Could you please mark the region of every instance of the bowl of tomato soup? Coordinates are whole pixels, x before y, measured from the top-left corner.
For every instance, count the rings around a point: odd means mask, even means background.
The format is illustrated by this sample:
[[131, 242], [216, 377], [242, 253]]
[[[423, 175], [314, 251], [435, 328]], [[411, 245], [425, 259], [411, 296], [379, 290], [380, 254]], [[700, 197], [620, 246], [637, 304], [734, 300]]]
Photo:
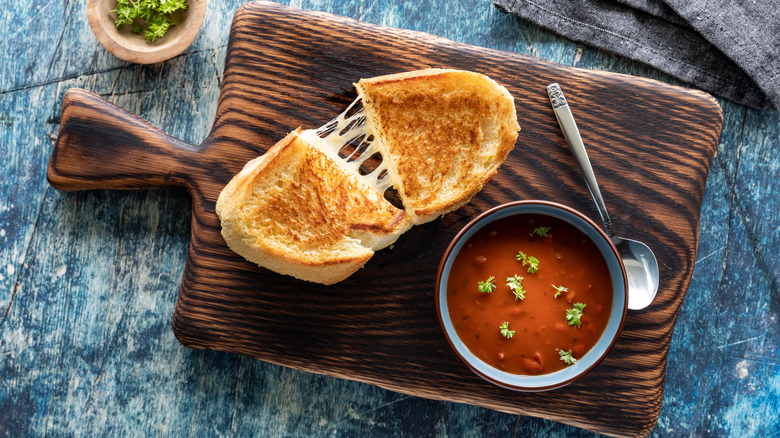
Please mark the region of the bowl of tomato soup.
[[518, 201], [496, 207], [478, 216], [458, 233], [444, 254], [438, 270], [436, 302], [439, 319], [445, 336], [456, 353], [476, 374], [497, 385], [520, 391], [544, 391], [567, 385], [585, 375], [603, 360], [614, 344], [622, 329], [627, 309], [627, 283], [624, 266], [616, 249], [607, 236], [594, 222], [580, 212], [560, 204], [544, 201]]

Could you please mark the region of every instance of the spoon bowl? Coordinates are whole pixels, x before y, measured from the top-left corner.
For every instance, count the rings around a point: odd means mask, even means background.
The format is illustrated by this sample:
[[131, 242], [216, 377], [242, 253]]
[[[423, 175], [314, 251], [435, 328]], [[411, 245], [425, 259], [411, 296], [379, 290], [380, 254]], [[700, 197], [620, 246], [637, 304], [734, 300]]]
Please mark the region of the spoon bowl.
[[617, 249], [625, 267], [629, 291], [628, 308], [632, 310], [643, 309], [651, 304], [657, 293], [659, 285], [659, 272], [657, 260], [651, 249], [644, 243], [634, 240], [621, 238], [615, 235], [609, 215], [598, 186], [594, 172], [569, 106], [559, 85], [555, 83], [548, 86], [547, 90], [555, 115], [593, 198], [602, 220], [604, 230]]
[[653, 253], [648, 246], [639, 241], [612, 236], [611, 240], [617, 249], [625, 267], [628, 283], [629, 293], [628, 308], [632, 310], [643, 309], [651, 304], [658, 290], [659, 274], [657, 261]]

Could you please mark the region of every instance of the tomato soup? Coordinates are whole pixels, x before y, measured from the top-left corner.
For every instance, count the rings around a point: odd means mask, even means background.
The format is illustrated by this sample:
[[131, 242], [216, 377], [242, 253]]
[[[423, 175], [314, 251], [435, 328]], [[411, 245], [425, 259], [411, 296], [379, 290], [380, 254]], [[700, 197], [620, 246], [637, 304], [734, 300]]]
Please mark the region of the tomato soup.
[[454, 260], [449, 276], [446, 295], [451, 320], [457, 334], [472, 353], [495, 368], [514, 374], [530, 375], [551, 373], [562, 369], [575, 362], [594, 346], [607, 326], [612, 306], [613, 287], [606, 261], [594, 243], [580, 230], [560, 219], [540, 214], [520, 214], [499, 219], [481, 228], [465, 243]]

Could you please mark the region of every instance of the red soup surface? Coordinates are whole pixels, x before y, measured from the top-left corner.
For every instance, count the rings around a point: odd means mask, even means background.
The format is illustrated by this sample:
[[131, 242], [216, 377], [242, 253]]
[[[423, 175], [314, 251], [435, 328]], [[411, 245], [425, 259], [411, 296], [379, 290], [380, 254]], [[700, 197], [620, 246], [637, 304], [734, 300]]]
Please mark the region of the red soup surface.
[[611, 312], [613, 291], [611, 279], [606, 262], [596, 246], [584, 233], [562, 220], [550, 216], [535, 214], [519, 214], [497, 220], [476, 232], [463, 246], [453, 263], [447, 286], [447, 301], [452, 322], [458, 335], [473, 354], [492, 366], [510, 373], [527, 375], [551, 373], [562, 369], [580, 358], [594, 346], [605, 329]]

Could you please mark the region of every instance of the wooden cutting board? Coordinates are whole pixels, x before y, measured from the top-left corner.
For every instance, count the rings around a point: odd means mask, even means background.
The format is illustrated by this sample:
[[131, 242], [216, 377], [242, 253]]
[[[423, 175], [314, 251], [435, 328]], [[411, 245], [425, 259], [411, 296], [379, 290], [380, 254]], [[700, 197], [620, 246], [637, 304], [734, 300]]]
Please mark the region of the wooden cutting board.
[[[153, 188], [173, 185], [186, 187], [193, 198], [191, 242], [173, 323], [174, 332], [183, 345], [233, 352], [302, 370], [365, 382], [415, 396], [473, 404], [511, 413], [542, 417], [613, 435], [646, 435], [653, 429], [661, 407], [667, 354], [672, 330], [692, 275], [698, 239], [699, 217], [705, 183], [722, 125], [721, 109], [710, 95], [647, 79], [557, 65], [530, 56], [469, 46], [421, 33], [380, 27], [324, 13], [302, 11], [267, 2], [254, 2], [239, 8], [231, 30], [222, 89], [213, 131], [200, 147], [169, 137], [146, 122], [85, 91], [72, 88], [64, 98], [59, 138], [50, 160], [48, 178], [53, 186], [64, 190]], [[318, 127], [340, 113], [357, 96], [351, 84], [361, 78], [429, 67], [446, 67], [483, 72], [507, 87], [515, 98], [521, 130], [517, 145], [497, 175], [465, 208], [405, 233], [392, 248], [378, 252], [362, 270], [344, 282], [328, 287], [302, 282], [258, 268], [231, 252], [224, 244], [214, 206], [220, 190], [247, 161], [260, 154], [296, 127]], [[520, 393], [492, 386], [472, 373], [451, 350], [440, 329], [434, 304], [434, 284], [438, 263], [450, 239], [474, 216], [498, 204], [519, 199], [548, 199], [579, 209], [598, 222], [598, 215], [553, 115], [544, 87], [557, 81], [566, 93], [589, 152], [618, 235], [644, 240], [660, 259], [661, 290], [651, 308], [629, 312], [623, 333], [605, 361], [587, 376], [566, 388], [542, 393]]]

